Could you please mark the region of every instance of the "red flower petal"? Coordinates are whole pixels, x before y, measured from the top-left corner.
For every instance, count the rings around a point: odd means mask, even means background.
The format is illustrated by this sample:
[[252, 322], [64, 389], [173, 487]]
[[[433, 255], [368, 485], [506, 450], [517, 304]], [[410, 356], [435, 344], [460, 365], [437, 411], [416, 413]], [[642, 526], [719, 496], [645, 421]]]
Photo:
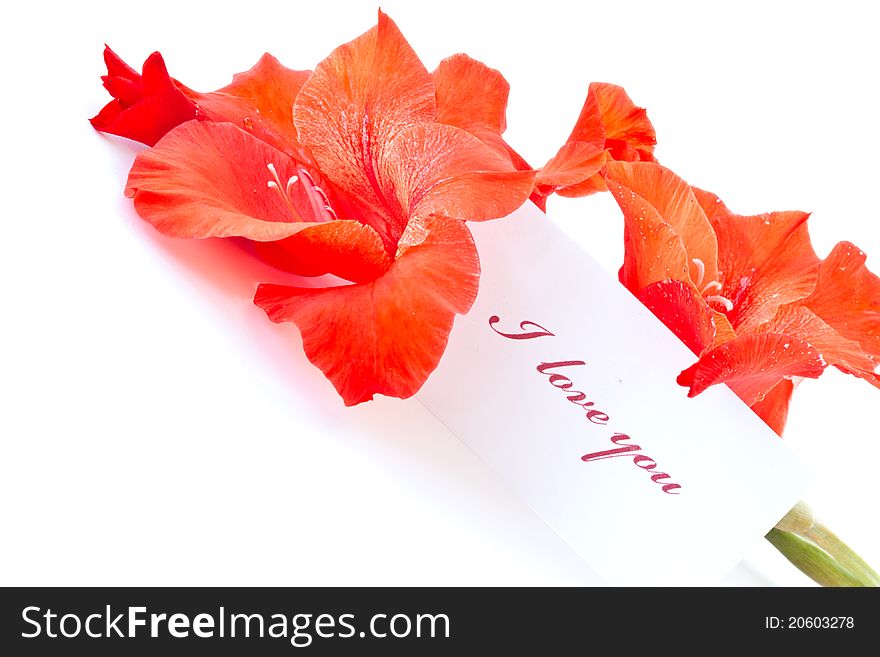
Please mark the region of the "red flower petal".
[[[698, 356], [708, 347], [716, 343], [716, 315], [723, 322], [723, 316], [711, 309], [692, 285], [678, 280], [664, 280], [650, 285], [639, 292], [637, 298], [687, 346]], [[724, 335], [728, 340], [732, 336]]]
[[609, 191], [607, 185], [604, 179], [601, 175], [595, 175], [580, 183], [567, 186], [555, 191], [561, 196], [573, 198], [577, 198], [590, 195], [594, 193]]
[[255, 253], [263, 261], [281, 270], [307, 277], [318, 276], [329, 273], [353, 282], [371, 281], [384, 273], [392, 263], [392, 259], [385, 249], [381, 239], [373, 229], [356, 221], [339, 220], [308, 225], [288, 238], [269, 242], [254, 242]]
[[378, 212], [381, 220], [369, 222], [376, 228], [388, 227], [391, 233], [382, 237], [391, 245], [405, 229], [407, 217], [395, 213], [378, 187], [377, 177], [386, 155], [386, 149], [401, 129], [417, 123], [434, 121], [437, 113], [433, 80], [392, 20], [380, 11], [378, 25], [351, 42], [337, 48], [321, 63], [300, 91], [294, 109], [294, 120], [302, 143], [310, 149], [322, 173], [344, 194], [363, 209], [365, 215]]
[[696, 283], [712, 280], [717, 276], [715, 235], [711, 225], [685, 182], [670, 171], [655, 163], [628, 163], [611, 161], [606, 164], [605, 177], [609, 188], [622, 210], [626, 221], [625, 260], [621, 281], [631, 290], [637, 291], [652, 283], [669, 278]]
[[868, 356], [858, 342], [846, 338], [806, 307], [797, 305], [781, 307], [771, 321], [760, 329], [768, 332], [784, 334], [799, 338], [817, 349], [828, 364], [834, 365], [846, 372], [872, 374], [876, 366], [876, 362]]
[[754, 403], [751, 407], [754, 412], [781, 437], [786, 423], [790, 401], [795, 386], [791, 380], [785, 379], [775, 387], [761, 400]]
[[108, 77], [113, 78], [125, 79], [131, 81], [139, 81], [140, 75], [105, 44], [105, 48], [103, 54], [103, 58], [108, 71]]
[[288, 237], [301, 229], [304, 218], [295, 214], [281, 196], [266, 186], [274, 179], [267, 166], [273, 164], [282, 182], [297, 174], [298, 163], [290, 157], [231, 124], [190, 121], [172, 130], [157, 146], [138, 155], [130, 172], [125, 194], [133, 199], [138, 213], [164, 234], [172, 237], [193, 238], [240, 236], [256, 240], [273, 240]]
[[532, 167], [500, 136], [506, 128], [506, 112], [509, 90], [509, 85], [501, 73], [464, 54], [456, 54], [442, 61], [432, 75], [436, 90], [437, 122], [455, 126], [466, 130], [507, 159], [516, 170], [530, 171]]
[[654, 129], [644, 109], [635, 106], [622, 87], [604, 83], [592, 83], [588, 90], [587, 98], [573, 130], [566, 143], [539, 173], [538, 181], [541, 207], [549, 194], [556, 192], [563, 196], [577, 197], [607, 190], [605, 182], [598, 174], [605, 159], [628, 161], [654, 161], [653, 150], [656, 140]]
[[509, 85], [501, 73], [464, 54], [456, 54], [442, 61], [432, 75], [436, 89], [437, 117], [438, 122], [455, 126], [470, 131], [474, 128], [485, 129], [500, 134], [506, 129], [506, 113], [509, 91]]
[[625, 222], [624, 239], [625, 255], [619, 276], [621, 283], [636, 295], [640, 290], [654, 283], [669, 279], [689, 281], [689, 268], [686, 250], [680, 238], [655, 209], [638, 197], [630, 196], [631, 192], [621, 185], [610, 181], [611, 191], [621, 206]]
[[715, 230], [718, 242], [718, 268], [723, 273], [721, 294], [733, 302], [734, 307], [727, 315], [737, 332], [752, 331], [772, 318], [780, 306], [796, 301], [810, 294], [815, 285], [818, 258], [812, 248], [807, 228], [808, 214], [803, 212], [775, 212], [752, 216], [735, 215], [713, 194], [694, 188], [694, 192]]
[[858, 247], [848, 242], [841, 242], [836, 245], [829, 256], [820, 263], [815, 289], [803, 303], [843, 336], [858, 342], [867, 353], [875, 358], [880, 358], [880, 279], [865, 267], [866, 256]]
[[515, 171], [507, 160], [465, 130], [448, 125], [433, 123], [423, 123], [401, 129], [386, 150], [386, 156], [379, 169], [378, 185], [385, 198], [395, 198], [401, 213], [410, 218], [437, 214], [461, 220], [480, 221], [506, 216], [523, 204], [531, 192], [535, 177], [534, 171]]
[[139, 75], [119, 58], [113, 51], [106, 46], [104, 56], [109, 75], [104, 78], [105, 87], [117, 97], [106, 105], [99, 114], [90, 120], [95, 129], [153, 145], [172, 128], [197, 116], [197, 108], [195, 102], [186, 96], [170, 77], [160, 53], [153, 53], [143, 64], [143, 74]]
[[816, 378], [823, 372], [825, 364], [818, 350], [801, 340], [787, 335], [765, 333], [746, 335], [724, 343], [704, 353], [698, 362], [681, 373], [676, 381], [680, 384], [691, 388], [687, 396], [692, 397], [702, 392], [712, 385], [726, 383], [750, 406], [762, 399], [783, 380], [794, 376]]
[[234, 123], [257, 137], [307, 163], [310, 158], [299, 145], [298, 135], [293, 120], [292, 109], [301, 87], [311, 75], [311, 71], [297, 71], [285, 67], [274, 57], [266, 52], [250, 70], [233, 75], [233, 83], [214, 92], [203, 94], [194, 94], [204, 118], [208, 120]]
[[308, 222], [308, 200], [298, 197], [299, 186], [292, 185], [289, 204], [280, 192], [267, 188], [273, 177], [266, 165], [273, 164], [282, 184], [297, 173], [300, 165], [292, 158], [230, 124], [190, 121], [172, 130], [153, 148], [138, 154], [129, 176], [125, 194], [133, 198], [137, 213], [164, 234], [178, 238], [243, 237], [256, 241], [290, 239], [279, 246], [294, 258], [284, 269], [307, 275], [331, 272], [352, 280], [368, 280], [380, 274], [391, 263], [378, 236], [371, 228], [354, 221]]
[[605, 83], [592, 83], [589, 88], [586, 102], [571, 137], [583, 140], [594, 132], [590, 124], [597, 115], [604, 129], [605, 147], [610, 149], [611, 155], [617, 161], [654, 161], [653, 152], [656, 142], [656, 134], [653, 126], [647, 116], [646, 110], [635, 105], [621, 86]]
[[479, 273], [479, 263], [473, 241], [465, 225], [457, 221], [434, 219], [427, 224], [429, 234], [422, 243], [407, 250], [384, 275], [370, 283], [321, 289], [305, 289], [276, 285], [260, 285], [254, 301], [275, 322], [293, 322], [299, 327], [306, 355], [331, 381], [348, 406], [367, 401], [377, 394], [406, 398], [415, 394], [438, 363], [447, 343], [455, 314], [467, 312], [476, 297]]
[[583, 183], [596, 175], [606, 163], [607, 153], [602, 143], [575, 141], [566, 143], [552, 159], [538, 172], [537, 181], [539, 185], [551, 187], [561, 194], [572, 187], [584, 188]]
[[[714, 230], [688, 184], [669, 170], [655, 163], [634, 163], [610, 161], [606, 167], [606, 181], [612, 181], [619, 186], [614, 195], [619, 205], [634, 208], [648, 204], [663, 219], [680, 239], [686, 251], [691, 278], [695, 284], [714, 280], [717, 276], [717, 244]], [[701, 269], [694, 260], [702, 261]]]

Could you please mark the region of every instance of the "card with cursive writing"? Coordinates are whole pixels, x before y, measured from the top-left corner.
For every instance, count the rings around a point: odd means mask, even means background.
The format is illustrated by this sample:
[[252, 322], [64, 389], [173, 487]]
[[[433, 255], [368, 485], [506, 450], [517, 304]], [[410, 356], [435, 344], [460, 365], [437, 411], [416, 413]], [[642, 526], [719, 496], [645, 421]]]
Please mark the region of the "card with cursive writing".
[[505, 479], [608, 583], [619, 585], [715, 585], [798, 500], [807, 484], [807, 474], [781, 440], [728, 389], [719, 385], [690, 400], [675, 377], [695, 361], [695, 356], [629, 292], [530, 204], [503, 221], [469, 224], [479, 249], [483, 271], [478, 298], [469, 314], [457, 318], [446, 354], [417, 398]]

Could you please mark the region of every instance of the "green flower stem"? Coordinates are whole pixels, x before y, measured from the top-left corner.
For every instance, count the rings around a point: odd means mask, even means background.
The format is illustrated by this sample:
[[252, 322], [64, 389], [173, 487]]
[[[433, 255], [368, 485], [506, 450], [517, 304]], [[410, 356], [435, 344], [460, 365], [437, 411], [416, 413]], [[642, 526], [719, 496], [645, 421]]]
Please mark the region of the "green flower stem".
[[800, 570], [822, 586], [829, 587], [858, 587], [862, 585], [859, 581], [843, 568], [825, 551], [795, 534], [774, 528], [766, 536], [767, 540], [793, 564]]
[[844, 568], [854, 575], [865, 586], [880, 587], [880, 576], [858, 555], [825, 526], [818, 522], [803, 536], [823, 549], [833, 557]]
[[817, 521], [808, 506], [800, 501], [766, 536], [767, 540], [800, 570], [822, 586], [845, 587], [880, 587], [880, 577], [868, 564], [826, 527]]

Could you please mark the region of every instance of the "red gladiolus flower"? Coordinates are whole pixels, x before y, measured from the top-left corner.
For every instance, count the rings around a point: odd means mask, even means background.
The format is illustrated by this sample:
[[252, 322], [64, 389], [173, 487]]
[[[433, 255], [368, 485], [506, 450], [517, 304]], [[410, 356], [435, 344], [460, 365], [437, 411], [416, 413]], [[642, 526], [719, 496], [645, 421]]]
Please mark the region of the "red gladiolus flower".
[[700, 359], [680, 375], [679, 383], [689, 387], [691, 397], [718, 383], [726, 383], [780, 434], [784, 425], [794, 379], [819, 376], [828, 364], [880, 386], [875, 370], [880, 360], [880, 280], [865, 268], [865, 254], [851, 244], [842, 241], [824, 261], [815, 256], [807, 230], [806, 212], [774, 212], [750, 217], [733, 214], [715, 195], [691, 187], [668, 170], [655, 163], [608, 162], [605, 171], [605, 181], [623, 211], [625, 222], [625, 261], [620, 273], [621, 282], [674, 331]]
[[[480, 263], [465, 222], [501, 218], [519, 207], [532, 193], [536, 176], [501, 141], [507, 91], [501, 75], [463, 56], [447, 60], [432, 77], [391, 20], [380, 12], [377, 27], [337, 49], [311, 73], [290, 71], [268, 56], [224, 90], [199, 95], [163, 75], [163, 93], [175, 98], [174, 112], [164, 96], [156, 102], [154, 73], [138, 76], [109, 53], [112, 102], [93, 121], [97, 128], [156, 144], [136, 157], [126, 189], [140, 215], [165, 235], [188, 238], [239, 237], [252, 241], [259, 256], [284, 270], [304, 276], [332, 274], [352, 282], [334, 287], [310, 288], [268, 284], [259, 286], [254, 300], [274, 322], [294, 322], [301, 332], [306, 356], [326, 374], [348, 406], [368, 400], [376, 393], [405, 398], [415, 393], [440, 361], [456, 314], [467, 312], [476, 297]], [[138, 91], [122, 98], [114, 93], [121, 87]], [[471, 86], [466, 103], [460, 94]], [[189, 106], [191, 116], [177, 110]]]

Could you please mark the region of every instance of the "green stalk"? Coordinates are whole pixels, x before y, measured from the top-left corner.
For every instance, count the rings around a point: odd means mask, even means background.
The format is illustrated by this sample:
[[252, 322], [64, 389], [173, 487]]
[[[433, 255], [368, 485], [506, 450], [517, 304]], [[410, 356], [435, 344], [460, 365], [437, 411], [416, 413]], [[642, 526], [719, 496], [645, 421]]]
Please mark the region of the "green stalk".
[[831, 587], [880, 587], [880, 576], [848, 546], [826, 527], [817, 521], [808, 506], [800, 501], [766, 536], [767, 540], [801, 571], [822, 586]]
[[856, 577], [865, 586], [880, 587], [880, 576], [858, 555], [825, 526], [818, 522], [803, 536], [834, 557], [837, 562]]

